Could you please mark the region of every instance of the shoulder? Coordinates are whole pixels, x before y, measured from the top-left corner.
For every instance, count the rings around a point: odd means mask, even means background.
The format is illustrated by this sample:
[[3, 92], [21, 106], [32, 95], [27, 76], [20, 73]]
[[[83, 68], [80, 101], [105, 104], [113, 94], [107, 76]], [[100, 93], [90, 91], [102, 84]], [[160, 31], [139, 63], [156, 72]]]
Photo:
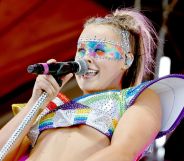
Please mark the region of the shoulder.
[[132, 107], [141, 109], [142, 110], [146, 111], [148, 117], [153, 117], [156, 122], [160, 124], [161, 122], [162, 113], [160, 97], [159, 96], [154, 90], [147, 88], [137, 97], [137, 98], [134, 103], [133, 105], [132, 103]]
[[140, 84], [134, 87], [129, 87], [131, 88], [126, 89], [125, 95], [126, 95], [125, 99], [128, 108], [140, 108], [136, 110], [141, 110], [143, 114], [145, 112], [146, 112], [148, 117], [151, 116], [151, 117], [155, 117], [155, 119], [159, 120], [161, 119], [161, 115], [162, 111], [161, 106], [160, 96], [157, 92], [157, 90], [151, 88], [151, 86], [155, 85], [159, 85], [158, 84], [157, 82], [153, 82], [154, 80], [152, 81], [147, 81]]
[[120, 145], [120, 149], [123, 149], [127, 147], [131, 147], [131, 153], [136, 154], [140, 154], [142, 153], [141, 149], [143, 149], [152, 143], [152, 142], [159, 132], [161, 127], [161, 119], [162, 121], [161, 112], [161, 108], [160, 101], [159, 97], [157, 93], [151, 89], [145, 89], [136, 99], [132, 105], [127, 109], [119, 121], [117, 126], [113, 135], [112, 142], [113, 144], [118, 143], [116, 144]]
[[151, 107], [156, 108], [156, 107], [160, 108], [161, 104], [160, 106], [160, 97], [154, 90], [147, 88], [141, 93], [140, 94], [136, 99], [134, 103], [133, 102], [132, 106], [138, 105]]
[[[154, 138], [158, 138], [171, 132], [177, 127], [184, 116], [184, 102], [182, 96], [184, 93], [184, 75], [178, 74], [174, 74], [172, 75], [164, 76], [164, 77], [143, 83], [137, 86], [122, 90], [123, 95], [124, 93], [126, 103], [128, 108], [118, 123], [117, 127], [113, 135], [112, 141], [119, 144], [122, 143], [121, 146], [125, 148], [128, 147], [133, 147], [131, 148], [136, 154], [141, 149], [145, 149], [146, 145], [150, 145], [154, 139]], [[125, 147], [122, 145], [127, 145]]]
[[[162, 115], [162, 123], [161, 130], [158, 136], [156, 137], [160, 137], [174, 130], [178, 125], [184, 116], [182, 113], [184, 112], [184, 102], [182, 96], [183, 94], [184, 96], [184, 75], [180, 74], [172, 74], [160, 78], [142, 83], [140, 85], [126, 89], [124, 89], [125, 101], [128, 109], [129, 108], [133, 106], [133, 107], [137, 107], [140, 109], [148, 110], [152, 113], [157, 113], [160, 111]], [[145, 109], [143, 107], [147, 106]]]

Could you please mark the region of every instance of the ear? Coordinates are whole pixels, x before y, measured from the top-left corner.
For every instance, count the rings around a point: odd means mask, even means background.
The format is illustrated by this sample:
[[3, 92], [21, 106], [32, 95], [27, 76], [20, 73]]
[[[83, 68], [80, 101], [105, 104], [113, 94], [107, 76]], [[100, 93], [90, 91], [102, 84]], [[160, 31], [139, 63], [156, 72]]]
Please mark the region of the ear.
[[127, 54], [125, 54], [125, 61], [123, 67], [125, 69], [127, 69], [132, 65], [134, 58], [133, 54], [130, 52]]

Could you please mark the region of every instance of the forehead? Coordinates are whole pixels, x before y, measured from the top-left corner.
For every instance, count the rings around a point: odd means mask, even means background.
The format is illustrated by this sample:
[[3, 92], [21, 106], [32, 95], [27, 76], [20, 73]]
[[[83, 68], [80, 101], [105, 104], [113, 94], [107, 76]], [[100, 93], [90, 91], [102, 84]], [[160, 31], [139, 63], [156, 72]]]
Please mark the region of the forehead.
[[108, 41], [111, 41], [115, 43], [121, 43], [121, 39], [120, 32], [115, 27], [108, 25], [96, 25], [93, 24], [86, 26], [82, 32], [79, 38], [80, 39], [86, 39], [84, 38], [91, 39], [96, 39]]

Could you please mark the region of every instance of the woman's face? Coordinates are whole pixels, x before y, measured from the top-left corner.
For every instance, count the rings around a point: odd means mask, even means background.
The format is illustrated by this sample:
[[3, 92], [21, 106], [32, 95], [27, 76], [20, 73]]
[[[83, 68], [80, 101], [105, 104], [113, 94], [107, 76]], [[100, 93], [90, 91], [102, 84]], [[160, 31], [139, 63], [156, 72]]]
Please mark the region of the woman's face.
[[123, 70], [125, 57], [124, 52], [121, 46], [117, 45], [121, 43], [121, 39], [120, 37], [111, 26], [107, 25], [88, 25], [83, 31], [80, 36], [78, 43], [76, 57], [76, 59], [85, 59], [88, 64], [88, 72], [84, 75], [80, 76], [76, 74], [76, 79], [78, 84], [82, 91], [86, 94], [88, 93], [100, 91], [114, 89], [121, 89], [121, 83], [123, 75], [125, 70]]

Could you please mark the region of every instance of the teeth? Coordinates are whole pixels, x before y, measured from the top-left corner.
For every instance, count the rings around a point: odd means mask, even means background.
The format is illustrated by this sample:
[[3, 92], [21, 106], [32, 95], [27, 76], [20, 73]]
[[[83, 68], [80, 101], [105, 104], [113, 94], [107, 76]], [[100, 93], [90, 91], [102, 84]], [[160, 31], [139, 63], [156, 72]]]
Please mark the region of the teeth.
[[94, 70], [89, 69], [86, 74], [87, 75], [96, 75], [98, 72]]
[[87, 73], [92, 74], [94, 74], [98, 72], [94, 70], [93, 70], [88, 70]]

